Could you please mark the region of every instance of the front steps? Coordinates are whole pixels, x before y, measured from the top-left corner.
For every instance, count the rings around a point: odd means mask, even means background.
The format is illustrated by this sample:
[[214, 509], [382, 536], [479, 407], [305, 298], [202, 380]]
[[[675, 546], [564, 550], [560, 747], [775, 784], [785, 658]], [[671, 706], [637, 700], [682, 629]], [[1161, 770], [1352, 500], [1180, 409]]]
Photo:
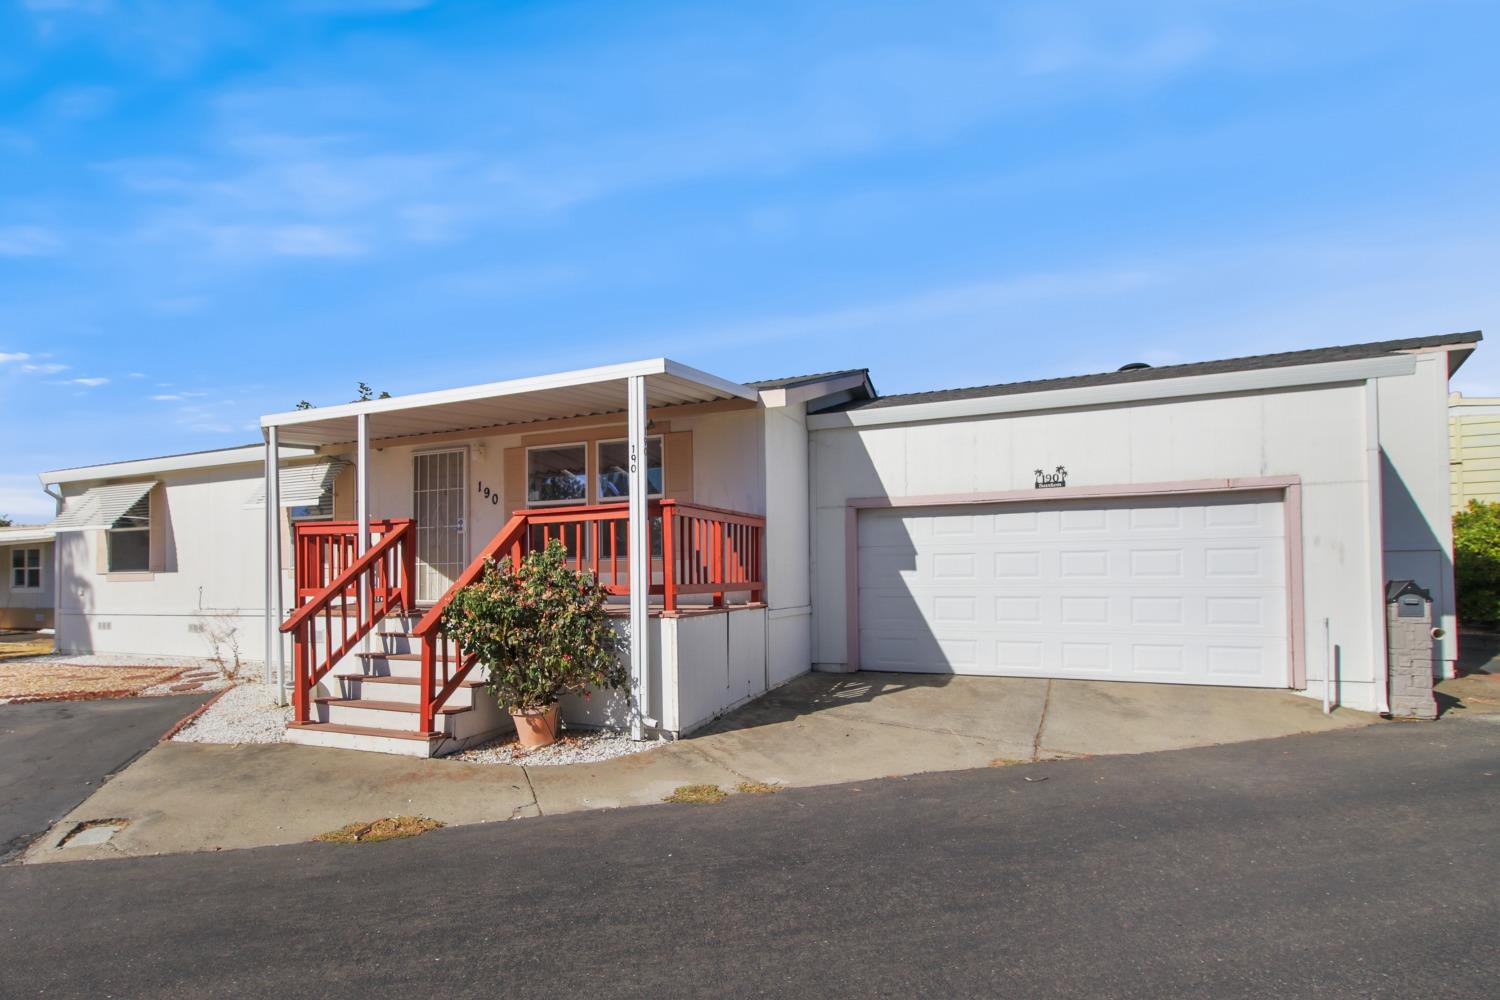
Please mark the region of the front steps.
[[434, 719], [434, 730], [425, 732], [418, 729], [421, 657], [415, 640], [410, 634], [411, 620], [394, 617], [386, 620], [387, 629], [372, 636], [372, 652], [349, 654], [329, 673], [319, 687], [329, 691], [313, 699], [313, 719], [305, 724], [291, 723], [286, 732], [286, 742], [423, 757], [442, 756], [493, 738], [513, 728], [512, 722], [485, 693], [482, 679], [476, 679], [477, 670], [456, 689]]

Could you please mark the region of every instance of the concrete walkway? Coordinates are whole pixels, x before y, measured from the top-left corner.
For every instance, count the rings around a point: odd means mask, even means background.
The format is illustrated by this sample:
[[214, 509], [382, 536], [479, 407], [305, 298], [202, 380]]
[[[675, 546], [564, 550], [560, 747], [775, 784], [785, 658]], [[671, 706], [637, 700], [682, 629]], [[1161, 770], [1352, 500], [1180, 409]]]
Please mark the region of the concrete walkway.
[[[302, 842], [346, 823], [402, 814], [422, 814], [455, 825], [659, 802], [681, 784], [708, 783], [731, 791], [742, 781], [772, 782], [791, 787], [864, 781], [887, 776], [999, 766], [1060, 758], [1166, 750], [1367, 726], [1375, 717], [1345, 709], [1325, 718], [1316, 702], [1286, 692], [1097, 682], [863, 673], [805, 676], [765, 696], [688, 739], [603, 763], [556, 766], [492, 765], [408, 758], [293, 745], [225, 746], [167, 743], [153, 749], [53, 827], [26, 855], [27, 863], [224, 849]], [[105, 818], [130, 821], [104, 843], [56, 846], [77, 824]]]

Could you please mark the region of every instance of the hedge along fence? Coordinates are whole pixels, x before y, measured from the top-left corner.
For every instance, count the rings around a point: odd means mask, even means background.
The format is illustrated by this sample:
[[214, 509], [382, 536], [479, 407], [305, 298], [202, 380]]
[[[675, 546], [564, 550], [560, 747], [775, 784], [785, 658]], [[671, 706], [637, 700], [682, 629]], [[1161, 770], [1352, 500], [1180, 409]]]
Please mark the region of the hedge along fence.
[[1453, 525], [1458, 617], [1463, 624], [1495, 628], [1500, 626], [1500, 503], [1487, 503], [1471, 500], [1467, 508], [1454, 516]]

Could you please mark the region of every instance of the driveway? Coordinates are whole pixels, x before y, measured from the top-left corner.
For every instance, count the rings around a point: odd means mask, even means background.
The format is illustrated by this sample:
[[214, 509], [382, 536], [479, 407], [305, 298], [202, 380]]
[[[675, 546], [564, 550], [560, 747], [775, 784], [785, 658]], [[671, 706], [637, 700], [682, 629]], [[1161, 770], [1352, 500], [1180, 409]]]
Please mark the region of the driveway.
[[18, 855], [28, 843], [100, 787], [105, 780], [152, 746], [165, 731], [207, 699], [205, 695], [152, 698], [0, 705], [0, 864]]
[[[804, 787], [940, 771], [1006, 766], [1062, 758], [1138, 753], [1366, 726], [1375, 717], [1346, 710], [1324, 717], [1317, 703], [1287, 692], [1098, 682], [861, 673], [807, 675], [751, 703], [690, 738], [603, 763], [550, 766], [489, 765], [290, 745], [226, 746], [168, 743], [155, 748], [58, 823], [26, 854], [27, 862], [65, 861], [298, 843], [354, 821], [416, 813], [457, 825], [656, 803], [682, 784], [713, 784], [732, 792], [742, 781]], [[132, 821], [102, 843], [62, 842], [77, 823], [114, 818]]]
[[321, 844], [71, 865], [12, 866], [0, 869], [0, 966], [11, 997], [369, 997], [419, 992], [447, 997], [918, 996], [1013, 998], [1464, 998], [1492, 997], [1500, 977], [1495, 816], [1500, 814], [1500, 725], [1473, 717], [1432, 724], [1400, 724], [1151, 755], [1051, 762], [732, 797], [718, 806], [663, 806], [441, 830], [411, 841], [345, 847]]

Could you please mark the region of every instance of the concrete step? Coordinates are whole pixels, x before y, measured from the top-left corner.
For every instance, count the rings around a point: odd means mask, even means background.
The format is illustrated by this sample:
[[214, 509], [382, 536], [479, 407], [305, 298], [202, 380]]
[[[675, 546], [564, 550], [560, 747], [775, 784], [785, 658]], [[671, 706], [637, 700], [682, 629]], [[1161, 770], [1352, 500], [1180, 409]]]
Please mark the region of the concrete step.
[[[358, 662], [361, 673], [368, 676], [420, 677], [421, 654], [414, 652], [406, 653], [372, 652], [354, 654], [354, 661]], [[444, 661], [440, 659], [436, 663], [441, 674]]]
[[426, 757], [435, 756], [450, 739], [441, 733], [431, 733], [366, 726], [355, 726], [324, 722], [311, 722], [303, 724], [291, 723], [286, 732], [286, 742], [304, 745], [386, 753], [405, 756]]
[[[323, 697], [314, 699], [319, 721], [348, 725], [398, 730], [417, 731], [418, 706], [414, 703]], [[454, 717], [473, 711], [472, 706], [445, 706], [437, 712], [434, 721], [435, 728], [446, 735], [454, 735]]]
[[[401, 676], [370, 674], [343, 673], [336, 674], [347, 700], [369, 700], [410, 704], [419, 702], [422, 692], [420, 678], [415, 676]], [[450, 695], [448, 705], [458, 707], [473, 707], [475, 697], [483, 697], [483, 680], [465, 679]]]

